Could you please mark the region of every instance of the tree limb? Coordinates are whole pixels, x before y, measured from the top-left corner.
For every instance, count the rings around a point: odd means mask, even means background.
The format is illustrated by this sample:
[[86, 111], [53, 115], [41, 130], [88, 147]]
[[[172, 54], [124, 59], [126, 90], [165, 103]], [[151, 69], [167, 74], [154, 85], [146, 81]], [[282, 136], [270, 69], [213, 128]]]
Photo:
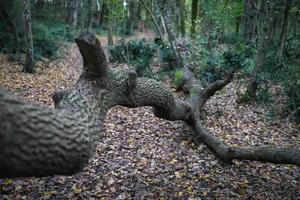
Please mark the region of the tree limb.
[[39, 176], [48, 176], [56, 174], [62, 174], [69, 175], [77, 172], [85, 166], [92, 155], [101, 135], [102, 124], [108, 110], [117, 105], [121, 105], [129, 107], [152, 106], [156, 116], [172, 121], [181, 120], [191, 127], [199, 139], [207, 145], [221, 159], [229, 163], [232, 159], [245, 160], [255, 160], [265, 162], [293, 164], [300, 166], [300, 151], [293, 149], [280, 149], [269, 147], [235, 148], [230, 147], [207, 131], [201, 124], [199, 111], [201, 107], [201, 102], [205, 102], [210, 96], [230, 82], [233, 76], [229, 75], [223, 80], [218, 81], [204, 89], [200, 83], [186, 67], [184, 78], [190, 77], [184, 81], [184, 86], [189, 92], [189, 97], [183, 101], [176, 97], [169, 88], [161, 83], [151, 79], [137, 77], [135, 72], [113, 73], [107, 66], [106, 59], [100, 43], [94, 35], [87, 33], [76, 40], [84, 60], [84, 69], [74, 88], [68, 91], [54, 94], [54, 99], [57, 98], [56, 110], [28, 104], [0, 90], [0, 177]]

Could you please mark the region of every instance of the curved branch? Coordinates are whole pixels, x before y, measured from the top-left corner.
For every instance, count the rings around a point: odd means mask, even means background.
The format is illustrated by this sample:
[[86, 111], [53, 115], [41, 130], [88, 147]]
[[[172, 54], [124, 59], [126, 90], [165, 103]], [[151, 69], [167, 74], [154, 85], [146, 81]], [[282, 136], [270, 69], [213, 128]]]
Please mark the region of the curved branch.
[[200, 101], [200, 109], [204, 106], [208, 99], [213, 96], [216, 92], [222, 89], [228, 84], [231, 82], [234, 76], [234, 72], [229, 72], [224, 79], [215, 81], [215, 82], [210, 84], [203, 90]]
[[294, 164], [300, 166], [300, 151], [296, 149], [285, 148], [277, 148], [265, 146], [258, 147], [240, 148], [229, 147], [229, 146], [214, 136], [205, 129], [201, 125], [200, 121], [195, 121], [195, 123], [190, 125], [201, 141], [205, 143], [220, 159], [226, 162], [230, 162], [235, 159], [238, 160], [250, 160], [255, 161], [268, 162], [278, 164]]

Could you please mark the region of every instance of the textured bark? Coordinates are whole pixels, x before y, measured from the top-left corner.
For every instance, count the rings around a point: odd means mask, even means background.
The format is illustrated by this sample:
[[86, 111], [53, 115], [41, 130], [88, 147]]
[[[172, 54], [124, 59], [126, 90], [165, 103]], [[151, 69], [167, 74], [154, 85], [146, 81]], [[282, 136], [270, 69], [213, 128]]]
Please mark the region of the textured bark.
[[210, 85], [206, 88], [202, 87], [201, 82], [197, 80], [187, 67], [184, 68], [185, 72], [183, 81], [184, 87], [189, 93], [189, 97], [185, 100], [180, 100], [172, 93], [171, 89], [161, 83], [151, 79], [143, 78], [137, 78], [136, 71], [126, 71], [115, 73], [108, 68], [104, 52], [99, 42], [93, 34], [88, 33], [81, 36], [76, 40], [84, 61], [83, 71], [74, 88], [68, 91], [56, 92], [53, 97], [56, 105], [55, 110], [28, 104], [0, 90], [0, 177], [37, 176], [47, 176], [57, 174], [63, 174], [67, 175], [75, 173], [82, 169], [87, 163], [94, 151], [97, 143], [101, 138], [101, 128], [106, 114], [109, 109], [117, 105], [131, 107], [150, 106], [154, 107], [154, 114], [158, 117], [173, 121], [182, 119], [195, 132], [196, 136], [223, 160], [229, 163], [232, 159], [247, 160], [256, 160], [266, 162], [295, 164], [300, 166], [300, 154], [298, 150], [263, 147], [246, 148], [246, 149], [229, 147], [202, 127], [199, 117], [205, 101], [218, 90], [222, 89], [233, 78], [231, 73], [224, 80], [220, 80]]
[[30, 0], [24, 0], [23, 3], [23, 15], [24, 31], [25, 35], [26, 51], [26, 59], [24, 68], [24, 72], [33, 73], [34, 71], [34, 60], [33, 43], [31, 25], [30, 3]]

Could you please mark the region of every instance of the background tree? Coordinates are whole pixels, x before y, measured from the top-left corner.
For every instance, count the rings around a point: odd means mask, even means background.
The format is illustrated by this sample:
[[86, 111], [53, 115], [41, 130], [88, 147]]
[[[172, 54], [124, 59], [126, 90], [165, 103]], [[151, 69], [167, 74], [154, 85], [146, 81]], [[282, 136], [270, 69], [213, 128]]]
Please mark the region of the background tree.
[[190, 33], [192, 38], [195, 38], [196, 28], [197, 19], [198, 13], [198, 0], [192, 0], [191, 11], [192, 11], [191, 16], [191, 26]]
[[78, 21], [78, 7], [79, 1], [77, 0], [68, 0], [67, 3], [67, 22], [70, 26], [72, 29], [76, 29]]
[[30, 1], [31, 0], [24, 0], [23, 3], [24, 7], [23, 8], [23, 14], [24, 28], [26, 47], [26, 59], [24, 67], [24, 71], [26, 72], [33, 73], [34, 71], [34, 58], [33, 41], [32, 37], [31, 20]]

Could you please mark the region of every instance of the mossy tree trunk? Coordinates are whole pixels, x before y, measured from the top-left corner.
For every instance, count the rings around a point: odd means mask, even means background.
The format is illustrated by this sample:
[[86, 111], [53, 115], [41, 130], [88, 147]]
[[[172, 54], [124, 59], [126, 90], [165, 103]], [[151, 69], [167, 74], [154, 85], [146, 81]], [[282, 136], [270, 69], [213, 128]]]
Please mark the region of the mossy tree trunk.
[[137, 78], [136, 71], [126, 71], [115, 73], [108, 68], [106, 58], [100, 43], [92, 33], [86, 33], [76, 40], [84, 61], [83, 71], [74, 88], [68, 91], [62, 91], [54, 93], [55, 110], [26, 103], [10, 95], [4, 91], [0, 89], [0, 177], [41, 176], [48, 176], [58, 174], [68, 175], [78, 172], [85, 166], [95, 150], [97, 143], [101, 138], [102, 125], [108, 110], [117, 105], [127, 106], [131, 108], [143, 106], [154, 106], [154, 114], [158, 117], [172, 121], [181, 120], [191, 127], [197, 137], [203, 142], [224, 161], [229, 162], [234, 159], [245, 160], [256, 160], [266, 162], [295, 164], [300, 166], [300, 151], [290, 149], [278, 149], [269, 147], [237, 148], [229, 147], [206, 130], [202, 125], [200, 119], [200, 113], [206, 101], [217, 91], [221, 89], [232, 80], [233, 73], [229, 73], [223, 80], [219, 80], [204, 88], [199, 80], [197, 80], [188, 68], [184, 68], [183, 85], [189, 95], [185, 101], [176, 97], [168, 87], [161, 83], [147, 78]]

